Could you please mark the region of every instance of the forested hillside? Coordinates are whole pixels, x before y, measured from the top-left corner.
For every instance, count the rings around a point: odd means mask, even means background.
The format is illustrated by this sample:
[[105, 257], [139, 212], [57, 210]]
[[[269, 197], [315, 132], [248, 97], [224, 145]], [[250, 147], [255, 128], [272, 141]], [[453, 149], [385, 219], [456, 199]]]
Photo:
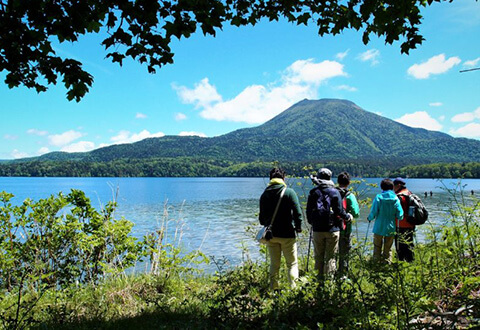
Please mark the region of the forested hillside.
[[70, 153], [54, 152], [35, 158], [17, 160], [0, 164], [0, 175], [9, 176], [168, 176], [263, 176], [266, 168], [270, 167], [272, 162], [278, 162], [296, 172], [301, 172], [304, 166], [326, 164], [341, 168], [347, 166], [358, 176], [376, 176], [397, 171], [406, 166], [450, 162], [480, 162], [480, 141], [452, 137], [446, 134], [418, 128], [413, 128], [364, 110], [352, 102], [346, 100], [324, 99], [314, 101], [304, 100], [294, 105], [269, 121], [257, 127], [241, 129], [221, 136], [209, 138], [173, 136], [146, 139], [132, 144], [113, 145], [84, 153]]

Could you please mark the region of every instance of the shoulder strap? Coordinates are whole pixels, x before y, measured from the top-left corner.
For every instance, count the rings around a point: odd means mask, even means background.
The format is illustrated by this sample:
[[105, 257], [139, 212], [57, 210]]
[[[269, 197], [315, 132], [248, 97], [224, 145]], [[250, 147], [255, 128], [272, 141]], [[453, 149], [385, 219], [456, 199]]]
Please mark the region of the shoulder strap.
[[271, 223], [270, 223], [269, 227], [272, 227], [274, 221], [276, 217], [280, 204], [285, 192], [286, 188], [287, 187], [283, 188], [280, 194], [280, 197], [278, 201], [272, 217]]
[[407, 202], [410, 198], [410, 195], [412, 194], [400, 193], [396, 195], [398, 196], [396, 197], [404, 197], [406, 201], [407, 199]]
[[339, 187], [335, 187], [339, 192], [342, 199], [346, 198], [350, 193], [350, 191], [348, 189]]

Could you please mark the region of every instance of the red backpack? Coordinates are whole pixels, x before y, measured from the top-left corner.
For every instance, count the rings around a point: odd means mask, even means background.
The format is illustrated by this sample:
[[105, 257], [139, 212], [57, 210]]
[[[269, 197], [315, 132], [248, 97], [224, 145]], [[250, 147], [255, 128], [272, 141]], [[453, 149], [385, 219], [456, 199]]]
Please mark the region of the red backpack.
[[[342, 188], [337, 187], [338, 192], [339, 191], [342, 198], [342, 204], [345, 211], [347, 210], [347, 198], [346, 198], [350, 193], [351, 192], [347, 190]], [[341, 230], [345, 230], [346, 228], [346, 223], [342, 218], [341, 220], [341, 224], [340, 228]]]

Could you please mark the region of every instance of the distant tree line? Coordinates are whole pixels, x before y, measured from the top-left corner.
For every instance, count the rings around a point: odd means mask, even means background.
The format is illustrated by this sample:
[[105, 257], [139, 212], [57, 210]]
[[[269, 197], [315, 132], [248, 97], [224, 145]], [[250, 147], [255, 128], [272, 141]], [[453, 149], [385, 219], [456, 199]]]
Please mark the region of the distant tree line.
[[419, 178], [480, 178], [480, 162], [470, 162], [466, 163], [440, 163], [419, 165], [402, 167], [397, 171], [392, 172], [392, 177], [396, 176], [400, 176]]
[[335, 174], [345, 170], [355, 177], [394, 177], [399, 176], [421, 178], [480, 178], [480, 162], [458, 163], [444, 163], [417, 165], [412, 165], [401, 167], [394, 164], [378, 164], [374, 162], [349, 162], [335, 161], [322, 163], [318, 162], [266, 162], [262, 161], [238, 163], [227, 161], [183, 157], [181, 158], [134, 159], [122, 159], [104, 162], [72, 161], [46, 161], [10, 162], [0, 164], [0, 176], [7, 177], [17, 176], [28, 177], [265, 177], [273, 166], [282, 166], [290, 176], [307, 176], [322, 167], [329, 167]]

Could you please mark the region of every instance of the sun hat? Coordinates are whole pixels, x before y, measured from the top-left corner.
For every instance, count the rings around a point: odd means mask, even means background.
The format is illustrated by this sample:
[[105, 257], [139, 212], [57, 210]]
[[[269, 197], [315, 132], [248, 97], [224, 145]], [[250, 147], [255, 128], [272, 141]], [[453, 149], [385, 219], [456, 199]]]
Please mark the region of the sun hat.
[[330, 180], [332, 176], [332, 171], [327, 168], [322, 168], [318, 170], [318, 177], [322, 179]]

